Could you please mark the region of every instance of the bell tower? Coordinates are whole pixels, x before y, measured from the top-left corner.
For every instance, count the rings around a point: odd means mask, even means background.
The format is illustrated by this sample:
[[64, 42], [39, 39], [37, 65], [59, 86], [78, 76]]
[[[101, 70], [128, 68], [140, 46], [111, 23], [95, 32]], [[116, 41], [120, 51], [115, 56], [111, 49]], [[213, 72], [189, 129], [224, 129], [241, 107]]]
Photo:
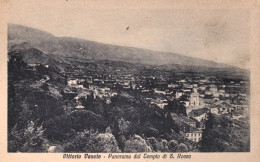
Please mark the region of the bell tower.
[[199, 101], [199, 92], [198, 94], [196, 87], [195, 89], [194, 87], [193, 92], [190, 96], [190, 106], [191, 106], [195, 108], [195, 107], [199, 106], [200, 102]]

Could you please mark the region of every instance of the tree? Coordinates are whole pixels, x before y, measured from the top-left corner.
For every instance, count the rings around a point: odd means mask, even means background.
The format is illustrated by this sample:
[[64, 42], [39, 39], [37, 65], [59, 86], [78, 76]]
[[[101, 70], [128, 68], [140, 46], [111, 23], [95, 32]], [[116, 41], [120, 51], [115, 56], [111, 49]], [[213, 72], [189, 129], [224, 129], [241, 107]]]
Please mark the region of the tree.
[[[215, 136], [215, 133], [213, 133], [214, 120], [214, 116], [210, 113], [209, 114], [208, 119], [205, 123], [205, 129], [203, 131], [201, 144], [200, 151], [205, 152], [215, 151], [213, 150], [216, 149], [215, 147], [214, 149], [215, 142], [215, 138], [212, 137]], [[213, 149], [212, 151], [211, 149], [212, 147]]]
[[75, 136], [72, 139], [72, 140], [65, 145], [64, 150], [66, 152], [94, 152], [93, 146], [94, 142], [94, 138], [98, 133], [98, 132], [91, 130], [85, 130], [81, 132], [80, 132]]
[[178, 142], [175, 140], [171, 140], [168, 144], [168, 148], [170, 152], [177, 152], [178, 148]]
[[138, 135], [134, 135], [133, 137], [125, 142], [125, 146], [124, 151], [127, 152], [150, 152], [152, 151], [151, 147], [147, 145], [146, 141], [141, 137]]
[[118, 122], [119, 134], [123, 134], [128, 133], [129, 130], [128, 130], [130, 123], [129, 122], [124, 120], [125, 119], [121, 117], [122, 118], [118, 119]]
[[97, 131], [91, 130], [85, 130], [81, 132], [80, 132], [69, 142], [65, 145], [64, 151], [67, 152], [120, 152], [119, 148], [118, 147], [117, 142], [114, 136], [110, 133], [98, 133]]
[[188, 152], [188, 147], [183, 143], [182, 142], [179, 146], [179, 152]]
[[118, 147], [118, 145], [116, 140], [114, 136], [112, 135], [114, 134], [108, 133], [101, 134], [103, 133], [99, 134], [95, 139], [96, 143], [94, 145], [94, 150], [97, 152], [103, 152], [107, 153], [114, 152], [121, 152]]
[[162, 150], [160, 150], [161, 146], [160, 143], [161, 145], [161, 143], [157, 141], [154, 137], [149, 137], [151, 138], [147, 138], [147, 140], [146, 140], [148, 145], [151, 146], [151, 147], [154, 152], [158, 152]]
[[168, 104], [168, 105], [164, 108], [170, 112], [176, 113], [177, 114], [181, 114], [185, 116], [187, 116], [186, 111], [186, 107], [181, 103], [179, 102], [181, 101], [174, 100], [173, 101], [169, 101]]
[[29, 122], [26, 129], [22, 130], [17, 130], [16, 125], [11, 131], [9, 137], [9, 142], [8, 151], [13, 152], [19, 151], [22, 152], [41, 152], [46, 150], [46, 143], [47, 141], [43, 135], [44, 131], [42, 125], [38, 127], [37, 128], [32, 120], [31, 122]]
[[169, 151], [168, 146], [168, 141], [164, 139], [160, 142], [161, 149], [160, 147], [161, 152], [168, 152]]

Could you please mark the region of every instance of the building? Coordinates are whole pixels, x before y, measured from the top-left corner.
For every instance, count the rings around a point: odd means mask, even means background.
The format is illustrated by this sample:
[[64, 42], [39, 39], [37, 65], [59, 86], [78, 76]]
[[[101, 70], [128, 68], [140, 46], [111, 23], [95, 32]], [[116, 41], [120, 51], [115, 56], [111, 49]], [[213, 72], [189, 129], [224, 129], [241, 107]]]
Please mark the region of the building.
[[198, 142], [202, 140], [202, 131], [196, 128], [190, 127], [185, 133], [186, 138], [194, 142]]
[[211, 108], [210, 111], [210, 113], [217, 115], [221, 115], [219, 113], [219, 109], [217, 108]]
[[185, 123], [189, 125], [191, 127], [192, 127], [196, 128], [197, 124], [197, 121], [191, 118], [186, 117], [182, 117], [182, 119], [181, 120]]
[[177, 84], [170, 83], [172, 84], [168, 84], [168, 88], [178, 88], [179, 85]]
[[159, 94], [161, 94], [166, 95], [166, 92], [161, 90], [155, 89], [154, 88], [154, 93]]
[[192, 117], [199, 122], [207, 120], [208, 116], [206, 112], [200, 115]]
[[73, 87], [73, 86], [77, 85], [78, 81], [79, 80], [75, 79], [73, 80], [69, 80], [67, 81], [68, 85], [69, 86]]
[[183, 92], [176, 92], [175, 96], [176, 96], [177, 99], [181, 97], [182, 95], [183, 97]]
[[190, 106], [190, 102], [189, 101], [181, 100], [180, 102], [184, 104], [185, 107], [189, 107]]
[[194, 91], [190, 96], [190, 106], [195, 106], [195, 107], [200, 105], [199, 98], [199, 93], [197, 93], [197, 89], [195, 88], [194, 87]]

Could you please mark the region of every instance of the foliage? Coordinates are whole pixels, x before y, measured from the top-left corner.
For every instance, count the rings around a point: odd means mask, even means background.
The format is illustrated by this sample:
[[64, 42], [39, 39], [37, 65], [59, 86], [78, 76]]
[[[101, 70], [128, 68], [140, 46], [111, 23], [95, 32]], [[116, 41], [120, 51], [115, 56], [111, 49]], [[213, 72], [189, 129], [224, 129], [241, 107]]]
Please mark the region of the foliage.
[[134, 135], [133, 137], [125, 142], [125, 147], [124, 152], [150, 152], [152, 151], [151, 147], [147, 145], [146, 141], [141, 137], [138, 135]]
[[38, 127], [35, 126], [34, 122], [30, 121], [32, 122], [29, 122], [26, 129], [21, 130], [17, 130], [17, 128], [16, 126], [12, 129], [10, 134], [9, 137], [9, 144], [8, 151], [11, 152], [18, 152], [16, 151], [25, 152], [41, 152], [46, 150], [46, 145], [45, 147], [46, 141], [46, 140], [43, 135], [44, 134], [44, 130], [42, 126]]
[[[212, 114], [210, 114], [208, 120], [207, 122], [206, 120], [206, 128], [203, 132], [203, 137], [201, 143], [200, 151], [205, 152], [220, 152], [239, 151], [237, 152], [245, 151], [249, 151], [250, 149], [249, 145], [250, 143], [248, 132], [249, 132], [248, 122], [243, 122], [229, 119], [224, 116], [216, 116]], [[237, 125], [238, 126], [234, 128], [233, 123]]]
[[76, 132], [81, 132], [85, 130], [83, 129], [89, 129], [93, 128], [94, 129], [99, 128], [101, 132], [105, 130], [107, 125], [105, 122], [103, 117], [92, 112], [93, 111], [83, 110], [78, 110], [80, 111], [75, 111], [68, 115], [57, 116], [57, 117], [47, 121], [45, 125], [46, 129], [47, 128], [46, 132], [46, 136], [51, 139], [60, 141], [61, 140], [67, 139]]
[[169, 101], [167, 106], [164, 108], [170, 112], [172, 112], [177, 114], [181, 114], [185, 116], [187, 116], [186, 112], [186, 108], [183, 104], [176, 100], [172, 100], [174, 101]]
[[168, 152], [169, 151], [168, 146], [168, 141], [164, 139], [160, 142], [161, 144], [160, 143], [161, 148], [160, 151], [163, 152]]
[[181, 152], [188, 152], [188, 147], [183, 143], [182, 142], [179, 146], [179, 147], [178, 151]]
[[168, 144], [168, 148], [170, 152], [177, 152], [178, 148], [179, 150], [178, 142], [175, 140], [171, 140]]
[[[76, 105], [73, 99], [80, 92], [75, 88], [73, 89], [64, 85], [65, 81], [58, 71], [40, 66], [34, 70], [27, 70], [28, 66], [23, 62], [20, 64], [14, 63], [9, 64], [10, 68], [8, 90], [8, 131], [9, 135], [8, 144], [8, 150], [13, 152], [18, 151], [30, 152], [34, 151], [47, 150], [44, 148], [46, 142], [57, 144], [64, 144], [64, 152], [120, 152], [120, 150], [127, 152], [148, 152], [152, 151], [159, 152], [165, 152], [170, 151], [171, 146], [166, 142], [175, 139], [185, 143], [185, 139], [179, 134], [180, 129], [173, 119], [170, 113], [173, 112], [183, 114], [182, 107], [179, 103], [172, 103], [168, 109], [160, 109], [157, 105], [152, 105], [143, 99], [143, 94], [135, 89], [126, 90], [118, 89], [118, 95], [111, 97], [111, 104], [106, 104], [102, 98], [98, 98], [94, 99], [94, 94], [92, 93], [86, 97], [79, 98], [79, 100], [85, 108], [84, 110], [73, 109]], [[45, 77], [44, 75], [50, 76], [50, 80], [45, 83], [38, 82]], [[57, 95], [51, 92], [50, 87], [61, 94]], [[29, 124], [27, 125], [28, 121], [32, 121], [35, 125]], [[26, 138], [29, 142], [24, 142]], [[36, 134], [35, 138], [32, 134]], [[178, 134], [179, 138], [175, 138]]]
[[98, 142], [96, 143], [95, 143], [94, 147], [96, 152], [107, 152], [105, 153], [114, 152], [120, 152], [120, 150], [119, 150], [117, 142], [115, 138], [112, 134], [108, 133], [103, 133], [105, 134], [100, 134], [94, 139]]
[[98, 134], [99, 133], [92, 130], [88, 131], [89, 130], [84, 130], [84, 131], [77, 134], [74, 139], [65, 146], [64, 151], [67, 152], [120, 152], [119, 148], [118, 147], [117, 142], [114, 136], [111, 134], [110, 133]]
[[65, 145], [64, 150], [66, 152], [95, 152], [95, 150], [93, 146], [95, 142], [95, 137], [97, 136], [98, 132], [91, 130], [84, 130], [83, 132], [79, 132], [77, 135], [72, 138], [70, 142], [69, 142]]
[[155, 139], [154, 137], [151, 137], [146, 139], [148, 145], [152, 148], [153, 152], [160, 152], [162, 147], [160, 142]]

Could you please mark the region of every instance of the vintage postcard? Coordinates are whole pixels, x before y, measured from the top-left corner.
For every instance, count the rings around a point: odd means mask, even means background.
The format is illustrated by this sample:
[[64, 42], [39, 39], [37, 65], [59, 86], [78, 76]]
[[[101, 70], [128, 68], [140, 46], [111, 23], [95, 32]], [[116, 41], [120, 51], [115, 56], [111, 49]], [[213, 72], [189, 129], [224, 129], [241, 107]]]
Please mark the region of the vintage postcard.
[[140, 1], [64, 0], [27, 0], [17, 1], [0, 1], [1, 43], [0, 65], [1, 77], [1, 161], [67, 161], [71, 160], [82, 161], [180, 161], [184, 160], [199, 161], [258, 161], [259, 146], [259, 85], [259, 19], [259, 1], [210, 1], [202, 0], [188, 1], [166, 0], [161, 1], [147, 0]]

